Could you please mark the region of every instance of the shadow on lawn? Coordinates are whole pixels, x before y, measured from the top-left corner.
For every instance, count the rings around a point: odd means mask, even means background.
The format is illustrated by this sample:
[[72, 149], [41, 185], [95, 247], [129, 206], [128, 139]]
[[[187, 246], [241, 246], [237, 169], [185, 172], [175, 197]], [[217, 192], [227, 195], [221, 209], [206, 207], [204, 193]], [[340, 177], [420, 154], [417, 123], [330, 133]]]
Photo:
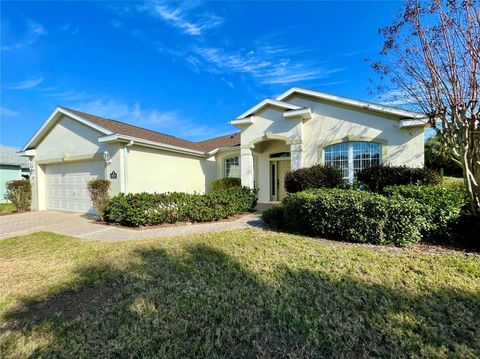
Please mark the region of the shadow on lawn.
[[32, 356], [93, 357], [134, 356], [202, 357], [207, 356], [260, 357], [355, 357], [448, 356], [454, 353], [459, 356], [480, 355], [479, 336], [480, 300], [478, 296], [452, 291], [431, 292], [417, 295], [396, 291], [381, 285], [360, 282], [348, 277], [332, 278], [324, 273], [290, 269], [286, 267], [277, 268], [275, 281], [267, 283], [251, 273], [226, 254], [210, 247], [199, 245], [190, 248], [186, 256], [173, 257], [158, 249], [137, 251], [139, 261], [132, 261], [130, 268], [120, 270], [104, 265], [82, 268], [79, 273], [82, 279], [75, 292], [60, 292], [42, 302], [26, 301], [21, 308], [10, 312], [4, 349], [7, 355], [18, 339], [18, 335], [27, 335], [42, 328], [54, 336], [49, 345], [37, 349]]

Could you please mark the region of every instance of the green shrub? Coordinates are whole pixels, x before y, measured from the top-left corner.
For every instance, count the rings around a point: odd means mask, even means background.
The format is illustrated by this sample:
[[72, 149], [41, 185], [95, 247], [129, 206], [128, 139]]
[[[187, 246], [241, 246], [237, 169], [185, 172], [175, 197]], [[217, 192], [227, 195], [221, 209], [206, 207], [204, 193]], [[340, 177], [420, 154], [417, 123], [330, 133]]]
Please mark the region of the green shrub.
[[415, 201], [398, 197], [390, 198], [374, 193], [350, 190], [334, 189], [318, 189], [298, 193], [287, 196], [283, 201], [284, 209], [285, 227], [289, 230], [315, 236], [323, 236], [330, 238], [355, 242], [379, 244], [394, 244], [398, 246], [404, 246], [418, 242], [421, 238], [420, 230], [424, 225], [424, 219], [421, 215], [420, 206]]
[[465, 190], [465, 185], [464, 180], [463, 178], [453, 177], [443, 177], [440, 183], [439, 182], [439, 186], [446, 188], [453, 188], [459, 190]]
[[31, 184], [29, 180], [14, 180], [7, 182], [7, 199], [14, 204], [18, 212], [22, 212], [29, 211], [31, 206], [31, 197], [32, 193]]
[[155, 225], [165, 223], [173, 223], [181, 221], [202, 222], [213, 221], [228, 217], [232, 215], [247, 211], [256, 206], [256, 195], [257, 191], [246, 187], [233, 187], [228, 189], [210, 192], [205, 194], [191, 194], [174, 192], [158, 194], [154, 193], [119, 194], [111, 199], [105, 211], [105, 221], [133, 227]]
[[283, 205], [276, 205], [271, 208], [267, 209], [262, 213], [262, 217], [263, 221], [267, 224], [267, 226], [273, 229], [278, 230], [284, 229], [285, 225], [284, 220], [284, 209]]
[[464, 206], [467, 208], [463, 208], [461, 213], [457, 221], [453, 225], [453, 231], [454, 235], [452, 239], [456, 245], [472, 248], [480, 250], [480, 243], [479, 239], [480, 227], [480, 216], [472, 214], [468, 211], [469, 206]]
[[293, 193], [300, 192], [308, 189], [319, 188], [334, 188], [342, 186], [344, 183], [342, 171], [340, 169], [329, 166], [319, 165], [307, 167], [294, 170], [286, 174], [285, 181], [285, 187], [288, 193]]
[[455, 225], [458, 221], [463, 207], [467, 204], [468, 199], [465, 190], [453, 187], [447, 188], [436, 186], [420, 186], [408, 185], [406, 186], [393, 186], [385, 187], [384, 191], [387, 196], [394, 197], [402, 197], [414, 200], [421, 205], [421, 212], [426, 221], [426, 225], [422, 230], [423, 239], [427, 241], [443, 241], [453, 239]]
[[438, 184], [441, 180], [439, 175], [434, 170], [426, 168], [414, 168], [403, 166], [398, 166], [380, 165], [365, 168], [362, 170], [356, 173], [356, 180], [372, 192], [383, 193], [383, 189], [388, 186], [401, 185], [429, 185]]
[[234, 187], [239, 187], [241, 186], [241, 182], [240, 178], [230, 177], [226, 177], [212, 182], [212, 186], [211, 190], [214, 191], [218, 191], [228, 189]]
[[104, 213], [110, 199], [109, 194], [109, 190], [111, 184], [109, 180], [101, 179], [90, 180], [87, 184], [88, 191], [89, 191], [91, 199], [99, 217], [103, 220], [104, 218]]

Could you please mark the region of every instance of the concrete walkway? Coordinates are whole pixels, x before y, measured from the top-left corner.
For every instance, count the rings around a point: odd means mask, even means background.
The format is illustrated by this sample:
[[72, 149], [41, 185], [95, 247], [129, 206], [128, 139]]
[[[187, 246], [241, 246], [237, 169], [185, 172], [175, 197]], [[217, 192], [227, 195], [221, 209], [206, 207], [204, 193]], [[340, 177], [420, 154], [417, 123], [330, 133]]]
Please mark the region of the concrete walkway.
[[257, 212], [248, 214], [238, 219], [230, 221], [224, 221], [195, 224], [179, 225], [167, 227], [160, 227], [144, 229], [132, 229], [95, 223], [94, 219], [81, 214], [73, 213], [49, 211], [40, 211], [0, 216], [0, 239], [27, 234], [40, 231], [47, 231], [74, 237], [113, 241], [153, 238], [158, 237], [168, 237], [199, 233], [217, 232], [256, 227], [262, 227], [264, 224], [261, 218], [261, 214]]

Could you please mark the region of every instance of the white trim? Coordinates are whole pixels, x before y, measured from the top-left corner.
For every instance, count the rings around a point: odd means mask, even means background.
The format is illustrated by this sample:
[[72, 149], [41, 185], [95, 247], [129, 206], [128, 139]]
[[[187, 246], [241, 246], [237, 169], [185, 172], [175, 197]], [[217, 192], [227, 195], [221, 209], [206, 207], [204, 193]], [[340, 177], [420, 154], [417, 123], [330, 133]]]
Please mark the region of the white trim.
[[290, 119], [299, 117], [302, 119], [310, 119], [312, 116], [312, 112], [310, 108], [301, 108], [303, 109], [295, 110], [284, 111], [283, 116], [285, 119]]
[[425, 118], [423, 119], [419, 119], [405, 120], [401, 120], [398, 127], [400, 128], [419, 127], [423, 127], [427, 125], [427, 119]]
[[297, 87], [294, 87], [282, 94], [277, 97], [276, 100], [283, 101], [290, 96], [294, 94], [297, 94], [309, 96], [329, 101], [343, 104], [367, 110], [375, 111], [389, 114], [399, 116], [405, 118], [412, 118], [417, 119], [425, 117], [423, 114], [377, 104], [343, 97]]
[[22, 149], [21, 151], [26, 151], [28, 147], [30, 147], [45, 131], [47, 129], [54, 123], [52, 122], [57, 121], [58, 115], [62, 114], [67, 116], [106, 135], [112, 134], [112, 132], [81, 117], [70, 112], [60, 107], [57, 107], [42, 125], [36, 132], [28, 142]]
[[288, 110], [297, 110], [303, 108], [298, 106], [278, 100], [270, 99], [266, 99], [251, 108], [243, 113], [234, 120], [239, 120], [249, 116], [255, 113], [265, 107], [269, 105], [279, 107]]
[[240, 152], [240, 146], [233, 146], [231, 147], [222, 147], [216, 148], [207, 153], [208, 156], [212, 156], [222, 152], [233, 152], [237, 151]]
[[138, 145], [162, 149], [174, 152], [184, 153], [203, 157], [206, 156], [206, 153], [202, 151], [192, 150], [181, 147], [175, 146], [153, 141], [147, 140], [140, 138], [118, 134], [114, 134], [107, 136], [101, 137], [97, 140], [102, 143], [106, 142], [121, 141], [134, 141], [136, 145]]
[[229, 124], [230, 124], [236, 127], [241, 127], [246, 125], [250, 125], [254, 123], [253, 117], [248, 117], [250, 118], [240, 119], [236, 119], [229, 122]]
[[36, 154], [36, 149], [28, 149], [30, 150], [20, 151], [18, 152], [21, 157], [34, 157]]

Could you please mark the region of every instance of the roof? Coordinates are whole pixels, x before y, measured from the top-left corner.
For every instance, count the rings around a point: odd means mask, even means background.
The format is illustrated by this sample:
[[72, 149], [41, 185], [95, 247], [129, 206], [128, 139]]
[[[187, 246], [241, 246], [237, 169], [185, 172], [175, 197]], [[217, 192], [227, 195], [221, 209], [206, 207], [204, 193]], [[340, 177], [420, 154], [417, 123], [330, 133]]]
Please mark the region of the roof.
[[106, 135], [116, 135], [123, 136], [128, 138], [144, 140], [151, 144], [165, 145], [165, 147], [189, 150], [196, 154], [203, 155], [219, 147], [231, 147], [240, 145], [240, 138], [239, 133], [234, 133], [206, 140], [196, 142], [183, 139], [173, 136], [115, 120], [102, 117], [65, 107], [58, 107], [45, 123], [42, 126], [24, 148], [24, 150], [28, 149], [36, 142], [38, 137], [45, 133], [48, 127], [53, 125], [51, 122], [60, 115], [64, 114], [84, 123], [98, 130]]
[[330, 94], [298, 87], [292, 87], [292, 88], [280, 95], [275, 99], [278, 101], [286, 101], [288, 98], [297, 94], [312, 97], [346, 105], [372, 111], [384, 113], [397, 116], [401, 119], [421, 119], [426, 117], [423, 114], [383, 105], [349, 98]]
[[65, 107], [60, 107], [74, 114], [103, 127], [115, 133], [139, 138], [151, 141], [198, 151], [203, 151], [203, 148], [198, 143], [186, 140], [173, 136], [136, 126], [114, 120], [101, 117]]
[[18, 148], [2, 145], [0, 145], [0, 164], [7, 165], [13, 165], [28, 168], [28, 159], [24, 157], [21, 157], [18, 152], [20, 150]]
[[205, 151], [209, 152], [217, 148], [229, 147], [233, 147], [240, 146], [240, 133], [238, 132], [218, 137], [203, 141], [197, 142]]

